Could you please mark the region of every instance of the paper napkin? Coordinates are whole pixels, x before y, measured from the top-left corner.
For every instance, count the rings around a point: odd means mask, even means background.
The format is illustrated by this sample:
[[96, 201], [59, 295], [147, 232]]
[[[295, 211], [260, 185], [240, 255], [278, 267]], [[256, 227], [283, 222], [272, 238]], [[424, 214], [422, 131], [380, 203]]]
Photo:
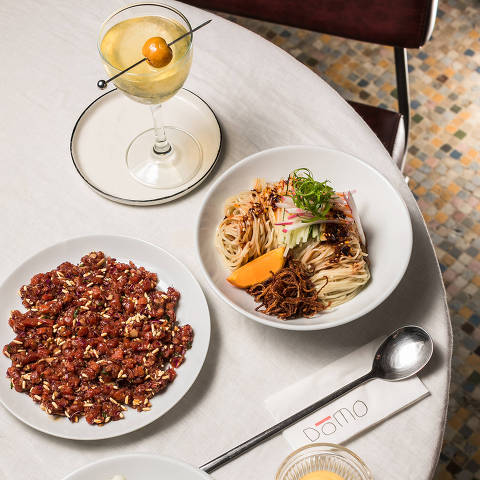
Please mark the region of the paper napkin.
[[[284, 437], [294, 449], [309, 443], [324, 442], [340, 444], [374, 425], [387, 419], [396, 413], [429, 395], [428, 390], [418, 377], [414, 376], [403, 381], [393, 382], [377, 379], [372, 380], [324, 407], [282, 432]], [[275, 420], [279, 421], [302, 409], [366, 373], [370, 370], [373, 356], [383, 339], [377, 339], [335, 362], [266, 399], [265, 404]]]

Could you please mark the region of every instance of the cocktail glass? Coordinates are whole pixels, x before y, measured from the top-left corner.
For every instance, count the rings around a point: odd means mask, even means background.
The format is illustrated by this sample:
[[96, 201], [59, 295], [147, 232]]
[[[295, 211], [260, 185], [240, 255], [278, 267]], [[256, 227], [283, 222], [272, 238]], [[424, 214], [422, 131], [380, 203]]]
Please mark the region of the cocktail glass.
[[[165, 67], [155, 68], [145, 61], [114, 80], [116, 87], [133, 100], [150, 106], [153, 120], [153, 127], [136, 135], [126, 149], [126, 162], [129, 172], [136, 180], [149, 187], [165, 189], [174, 188], [187, 184], [199, 170], [202, 160], [202, 149], [197, 140], [188, 132], [177, 126], [164, 126], [162, 119], [162, 104], [174, 96], [183, 85], [190, 70], [192, 59], [192, 47], [193, 33], [172, 45], [173, 58]], [[168, 5], [151, 3], [142, 3], [127, 6], [110, 15], [101, 26], [98, 42], [98, 49], [107, 74], [113, 76], [141, 59], [143, 45], [150, 37], [162, 37], [169, 43], [192, 29], [188, 19], [178, 10]]]

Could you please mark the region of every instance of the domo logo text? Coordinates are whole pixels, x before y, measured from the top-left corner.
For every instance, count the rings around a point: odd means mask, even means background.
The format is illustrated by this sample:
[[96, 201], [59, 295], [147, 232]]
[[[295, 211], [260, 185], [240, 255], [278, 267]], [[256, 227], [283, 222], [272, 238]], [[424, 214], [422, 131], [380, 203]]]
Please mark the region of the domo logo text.
[[366, 403], [360, 400], [356, 400], [350, 408], [342, 407], [314, 424], [314, 427], [308, 427], [302, 430], [303, 432], [308, 439], [313, 443], [323, 436], [327, 437], [336, 433], [339, 429], [343, 429], [348, 423], [357, 422], [360, 418], [365, 417], [368, 413], [368, 407]]

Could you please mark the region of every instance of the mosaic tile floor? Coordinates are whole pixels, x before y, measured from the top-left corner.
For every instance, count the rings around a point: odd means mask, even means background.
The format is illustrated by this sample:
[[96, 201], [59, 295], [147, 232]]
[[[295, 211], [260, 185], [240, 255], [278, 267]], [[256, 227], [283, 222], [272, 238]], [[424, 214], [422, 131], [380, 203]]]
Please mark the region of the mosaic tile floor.
[[[410, 178], [410, 185], [429, 228], [440, 263], [447, 292], [454, 334], [454, 352], [449, 417], [445, 434], [444, 444], [435, 478], [439, 480], [457, 479], [461, 480], [480, 479], [480, 150], [480, 68], [480, 2], [475, 0], [440, 0], [436, 26], [432, 40], [421, 51], [409, 50], [409, 60], [412, 118], [410, 144], [405, 172]], [[258, 33], [290, 53], [317, 73], [346, 98], [395, 109], [396, 95], [392, 49], [343, 39], [268, 23], [225, 15], [230, 19]]]

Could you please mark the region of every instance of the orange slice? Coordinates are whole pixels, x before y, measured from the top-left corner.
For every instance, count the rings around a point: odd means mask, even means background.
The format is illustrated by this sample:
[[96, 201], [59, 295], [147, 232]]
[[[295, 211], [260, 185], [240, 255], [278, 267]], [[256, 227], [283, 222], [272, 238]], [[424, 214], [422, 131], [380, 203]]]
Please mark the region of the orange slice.
[[251, 261], [234, 271], [227, 279], [233, 285], [240, 288], [246, 288], [266, 280], [272, 276], [272, 273], [276, 273], [283, 267], [285, 262], [284, 253], [285, 247], [279, 247]]

